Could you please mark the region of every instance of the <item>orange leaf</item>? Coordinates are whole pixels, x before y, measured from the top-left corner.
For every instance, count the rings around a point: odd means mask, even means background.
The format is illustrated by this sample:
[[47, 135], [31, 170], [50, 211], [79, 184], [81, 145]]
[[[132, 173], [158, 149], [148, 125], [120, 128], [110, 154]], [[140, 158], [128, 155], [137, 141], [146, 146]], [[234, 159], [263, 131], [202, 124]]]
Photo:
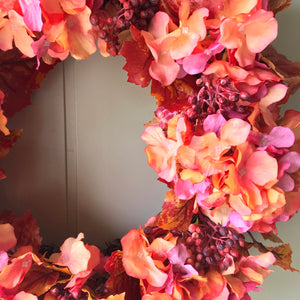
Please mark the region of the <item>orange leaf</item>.
[[275, 243], [283, 243], [283, 241], [276, 235], [272, 232], [268, 232], [270, 233], [261, 233], [262, 237], [266, 240], [269, 240]]
[[123, 265], [122, 260], [123, 254], [122, 256], [122, 251], [118, 250], [114, 252], [113, 252], [109, 258], [108, 259], [105, 265], [105, 269], [108, 273], [116, 275], [118, 275], [124, 272], [125, 271]]
[[174, 191], [168, 191], [166, 195], [165, 201], [162, 207], [162, 211], [159, 217], [158, 222], [158, 226], [164, 229], [169, 230], [173, 229], [176, 230], [186, 230], [190, 224], [193, 214], [193, 209], [194, 199], [188, 200], [181, 200], [176, 197]]
[[274, 251], [279, 255], [276, 255], [276, 262], [273, 264], [278, 266], [285, 270], [289, 270], [293, 272], [295, 271], [299, 272], [300, 271], [296, 269], [292, 267], [291, 268], [292, 258], [292, 251], [290, 245], [291, 244], [283, 244], [277, 247], [265, 247], [268, 249], [273, 252]]
[[152, 79], [151, 91], [151, 95], [155, 97], [158, 101], [157, 102], [157, 106], [162, 106], [172, 112], [174, 111], [183, 109], [187, 104], [187, 99], [189, 95], [196, 94], [195, 79], [194, 77], [188, 75], [181, 79], [176, 79], [171, 85], [163, 87], [160, 82], [156, 80]]

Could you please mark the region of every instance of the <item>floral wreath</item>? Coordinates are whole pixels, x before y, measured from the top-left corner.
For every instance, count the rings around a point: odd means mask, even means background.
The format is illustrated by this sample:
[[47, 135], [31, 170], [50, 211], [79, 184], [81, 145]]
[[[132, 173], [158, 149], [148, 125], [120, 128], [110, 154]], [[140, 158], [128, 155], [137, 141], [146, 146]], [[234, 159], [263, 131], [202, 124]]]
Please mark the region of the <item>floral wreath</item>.
[[[300, 85], [300, 66], [277, 53], [270, 44], [277, 36], [277, 22], [273, 15], [291, 5], [289, 0], [47, 0], [1, 0], [0, 5], [1, 18], [0, 27], [0, 151], [2, 159], [21, 136], [22, 130], [8, 130], [6, 119], [30, 103], [31, 91], [37, 87], [50, 69], [70, 55], [76, 59], [85, 59], [97, 50], [96, 41], [103, 57], [121, 55], [127, 60], [123, 69], [128, 73], [128, 81], [144, 87], [151, 85], [151, 94], [158, 100], [154, 119], [148, 123], [142, 137], [147, 145], [145, 149], [149, 165], [169, 188], [160, 213], [150, 218], [143, 227], [132, 229], [123, 237], [101, 250], [96, 246], [84, 244], [82, 232], [75, 238], [69, 237], [58, 250], [42, 245], [37, 223], [29, 211], [18, 217], [9, 211], [0, 214], [0, 299], [43, 299], [47, 300], [60, 299], [140, 299], [147, 300], [250, 299], [249, 292], [260, 290], [259, 286], [270, 273], [269, 265], [278, 265], [286, 270], [298, 271], [291, 266], [291, 248], [277, 236], [276, 223], [288, 221], [300, 208], [300, 198], [298, 192], [300, 181], [299, 127], [300, 113], [289, 109], [281, 117], [280, 108]], [[253, 232], [258, 232], [264, 239], [280, 244], [271, 248], [259, 242]], [[0, 169], [1, 180], [5, 177], [4, 170]], [[254, 248], [261, 253], [255, 255], [251, 254]]]

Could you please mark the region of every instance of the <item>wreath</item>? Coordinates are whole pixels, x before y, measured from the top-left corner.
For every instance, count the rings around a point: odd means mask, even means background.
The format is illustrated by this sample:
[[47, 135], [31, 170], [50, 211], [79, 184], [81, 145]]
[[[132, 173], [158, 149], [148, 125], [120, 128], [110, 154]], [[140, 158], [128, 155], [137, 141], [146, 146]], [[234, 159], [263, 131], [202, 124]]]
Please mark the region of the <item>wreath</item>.
[[[22, 135], [22, 130], [8, 130], [6, 119], [30, 103], [31, 90], [37, 88], [49, 70], [69, 56], [79, 59], [86, 59], [99, 48], [103, 57], [121, 55], [127, 60], [123, 68], [127, 73], [128, 81], [144, 87], [151, 85], [151, 94], [158, 101], [155, 116], [147, 125], [142, 135], [149, 166], [157, 173], [159, 180], [169, 187], [160, 213], [149, 218], [144, 226], [131, 230], [119, 240], [113, 242], [105, 249], [83, 243], [83, 233], [65, 240], [60, 249], [41, 244], [38, 225], [29, 211], [18, 217], [11, 212], [3, 212], [0, 217], [0, 299], [115, 299], [144, 299], [188, 299], [250, 299], [249, 292], [256, 291], [270, 273], [269, 265], [277, 265], [286, 270], [298, 271], [291, 266], [291, 248], [278, 237], [275, 223], [288, 221], [299, 209], [300, 201], [298, 192], [300, 181], [299, 127], [300, 113], [291, 109], [280, 115], [281, 107], [300, 85], [300, 66], [278, 53], [270, 44], [277, 36], [277, 22], [273, 15], [290, 6], [289, 0], [54, 0], [2, 0], [0, 4], [1, 19], [0, 26], [0, 151], [2, 159]], [[256, 239], [259, 234], [265, 239], [279, 245], [268, 246]], [[1, 180], [6, 176], [1, 168], [0, 174]]]

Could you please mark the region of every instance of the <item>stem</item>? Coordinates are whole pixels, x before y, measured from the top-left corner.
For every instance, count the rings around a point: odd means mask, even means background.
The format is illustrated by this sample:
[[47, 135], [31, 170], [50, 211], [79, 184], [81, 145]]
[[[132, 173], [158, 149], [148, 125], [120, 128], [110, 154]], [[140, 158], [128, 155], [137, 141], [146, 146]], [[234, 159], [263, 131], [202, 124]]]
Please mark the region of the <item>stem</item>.
[[271, 250], [270, 250], [266, 247], [260, 242], [255, 239], [253, 235], [250, 231], [247, 232], [250, 237], [252, 240], [253, 244], [255, 244], [261, 247], [265, 254], [267, 252], [271, 252], [276, 258], [278, 260], [280, 259], [282, 254], [275, 252], [277, 251]]

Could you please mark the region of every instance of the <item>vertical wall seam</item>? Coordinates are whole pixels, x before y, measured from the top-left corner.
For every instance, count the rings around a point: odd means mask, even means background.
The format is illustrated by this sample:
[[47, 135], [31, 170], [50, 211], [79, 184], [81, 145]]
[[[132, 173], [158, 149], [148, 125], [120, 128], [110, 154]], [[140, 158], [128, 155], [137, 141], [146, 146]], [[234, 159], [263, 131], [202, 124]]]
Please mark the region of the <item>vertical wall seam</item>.
[[78, 232], [78, 214], [77, 179], [77, 131], [76, 122], [77, 118], [76, 99], [76, 87], [74, 77], [74, 62], [63, 62], [63, 78], [64, 100], [65, 144], [65, 157], [66, 179], [66, 217], [68, 236], [76, 236]]

